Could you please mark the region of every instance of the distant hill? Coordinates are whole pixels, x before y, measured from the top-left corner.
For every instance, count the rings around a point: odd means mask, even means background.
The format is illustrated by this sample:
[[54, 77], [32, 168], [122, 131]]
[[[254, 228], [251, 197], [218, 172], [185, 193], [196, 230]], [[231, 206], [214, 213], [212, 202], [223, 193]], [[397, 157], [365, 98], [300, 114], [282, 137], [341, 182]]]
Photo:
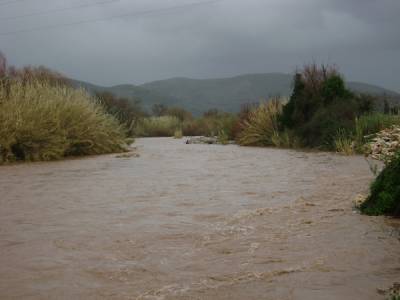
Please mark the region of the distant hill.
[[[141, 85], [120, 85], [109, 87], [103, 87], [80, 81], [72, 80], [73, 84], [78, 87], [82, 87], [86, 89], [90, 92], [100, 91], [108, 91], [118, 96], [141, 100], [143, 105], [147, 110], [151, 109], [152, 105], [160, 103], [169, 106], [180, 106], [192, 112], [193, 114], [198, 115], [210, 109], [215, 108], [223, 111], [234, 112], [238, 112], [242, 104], [249, 103], [253, 103], [274, 96], [278, 96], [289, 97], [292, 90], [292, 75], [280, 73], [269, 73], [267, 74], [251, 74], [238, 76], [229, 78], [213, 79], [202, 79], [174, 78], [152, 82]], [[392, 99], [391, 102], [400, 103], [400, 94], [377, 86], [358, 82], [348, 82], [347, 84], [350, 89], [356, 92], [378, 95], [386, 95]]]

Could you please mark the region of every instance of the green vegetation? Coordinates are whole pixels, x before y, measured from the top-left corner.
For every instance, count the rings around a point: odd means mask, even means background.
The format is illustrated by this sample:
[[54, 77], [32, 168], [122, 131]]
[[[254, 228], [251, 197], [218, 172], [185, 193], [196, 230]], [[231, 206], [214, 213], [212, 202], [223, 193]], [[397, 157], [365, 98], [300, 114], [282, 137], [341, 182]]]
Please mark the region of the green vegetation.
[[140, 100], [135, 100], [124, 98], [119, 98], [108, 92], [103, 92], [101, 93], [96, 93], [96, 98], [100, 100], [101, 103], [104, 107], [107, 113], [112, 115], [125, 127], [127, 132], [129, 136], [133, 136], [134, 132], [133, 131], [134, 127], [138, 120], [146, 116], [146, 113], [142, 109], [141, 105]]
[[82, 90], [77, 90], [64, 86], [57, 86], [45, 81], [37, 81], [23, 82], [17, 79], [3, 79], [0, 84], [0, 162], [7, 162], [19, 160], [31, 161], [59, 159], [66, 156], [98, 154], [124, 151], [125, 137], [124, 131], [114, 118], [104, 113], [102, 106]]
[[183, 136], [217, 136], [226, 141], [234, 139], [234, 135], [233, 128], [237, 121], [235, 114], [223, 113], [216, 110], [211, 110], [204, 113], [202, 117], [194, 118], [191, 113], [184, 110], [185, 109], [175, 107], [169, 108], [163, 105], [157, 105], [152, 108], [153, 116], [143, 118], [137, 121], [134, 129], [133, 129], [135, 136], [142, 137], [174, 137], [179, 138]]
[[370, 114], [366, 114], [356, 119], [355, 126], [355, 141], [359, 147], [365, 144], [368, 140], [368, 136], [372, 135], [384, 129], [389, 128], [394, 125], [400, 125], [400, 115], [385, 114], [379, 113], [374, 113]]
[[[194, 124], [197, 129], [196, 135], [210, 136], [217, 136], [222, 140], [226, 140], [226, 141], [235, 139], [234, 127], [238, 119], [234, 114], [221, 112], [214, 109], [215, 110], [210, 110], [204, 113], [203, 116], [195, 120], [194, 119]], [[190, 135], [185, 132], [186, 128], [184, 128], [185, 135]]]
[[384, 114], [375, 112], [359, 116], [355, 120], [355, 124], [354, 129], [349, 130], [339, 129], [334, 139], [335, 149], [338, 152], [347, 155], [362, 154], [369, 150], [366, 146], [376, 135], [380, 131], [384, 129], [390, 128], [394, 125], [400, 125], [400, 115]]
[[175, 132], [181, 128], [181, 121], [177, 117], [171, 116], [161, 116], [159, 117], [150, 117], [139, 120], [134, 129], [135, 136], [142, 137], [170, 137], [174, 136]]
[[349, 133], [342, 129], [339, 129], [334, 140], [336, 152], [341, 153], [345, 155], [351, 155], [355, 154], [356, 149], [355, 148], [355, 144]]
[[[345, 85], [343, 78], [333, 67], [309, 65], [295, 75], [294, 80], [294, 90], [288, 102], [274, 98], [268, 102], [257, 105], [245, 105], [237, 115], [230, 113], [224, 113], [214, 109], [206, 111], [201, 117], [194, 118], [191, 113], [182, 108], [174, 107], [168, 107], [163, 104], [157, 104], [152, 107], [153, 117], [137, 122], [135, 132], [137, 136], [174, 136], [175, 130], [182, 130], [183, 136], [217, 136], [224, 140], [236, 140], [240, 145], [251, 146], [267, 146], [313, 148], [324, 150], [333, 150], [348, 155], [363, 152], [364, 144], [369, 141], [365, 136], [375, 133], [381, 129], [400, 122], [399, 117], [375, 112], [375, 106], [378, 101], [376, 97], [351, 92]], [[160, 87], [160, 92], [165, 91], [161, 86], [165, 83], [159, 82], [154, 85]], [[390, 104], [386, 101], [387, 111], [390, 111]], [[164, 117], [175, 117], [174, 121], [168, 118], [158, 119]]]
[[302, 146], [307, 147], [318, 148], [326, 150], [334, 150], [336, 147], [335, 138], [341, 131], [352, 132], [355, 125], [355, 119], [361, 115], [372, 111], [373, 107], [373, 103], [370, 98], [354, 94], [345, 87], [344, 81], [334, 68], [322, 66], [320, 69], [315, 65], [310, 65], [305, 67], [301, 73], [296, 74], [294, 82], [294, 90], [289, 102], [284, 106], [281, 119], [280, 118], [282, 128], [292, 130], [299, 140]]
[[265, 103], [262, 103], [254, 109], [249, 111], [247, 115], [241, 124], [241, 131], [238, 136], [237, 140], [240, 145], [247, 146], [277, 146], [280, 134], [279, 131], [279, 118], [282, 112], [282, 103], [276, 99]]
[[30, 67], [19, 69], [12, 67], [7, 67], [5, 58], [0, 54], [0, 163], [19, 161], [55, 160], [68, 156], [89, 155], [125, 151], [127, 141], [124, 129], [114, 117], [105, 113], [104, 109], [98, 100], [92, 98], [84, 90], [77, 90], [69, 86], [69, 81], [60, 74], [49, 70], [43, 67], [36, 68]]
[[229, 143], [229, 138], [227, 134], [224, 130], [221, 130], [218, 134], [217, 139], [220, 144], [225, 145]]
[[399, 151], [378, 176], [371, 186], [370, 196], [367, 199], [361, 206], [361, 211], [366, 214], [371, 215], [379, 215], [384, 214], [396, 216], [400, 216], [400, 153]]
[[183, 136], [182, 129], [177, 129], [174, 134], [174, 138], [176, 139], [180, 139], [184, 137]]

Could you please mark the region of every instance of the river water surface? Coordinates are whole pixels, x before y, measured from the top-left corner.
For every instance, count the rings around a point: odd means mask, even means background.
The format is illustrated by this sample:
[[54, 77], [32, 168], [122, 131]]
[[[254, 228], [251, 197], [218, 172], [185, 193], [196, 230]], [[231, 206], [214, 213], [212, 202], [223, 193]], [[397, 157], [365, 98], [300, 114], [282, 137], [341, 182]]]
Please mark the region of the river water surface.
[[184, 140], [160, 139], [138, 139], [136, 143], [140, 157], [121, 158], [111, 155], [56, 162], [15, 165], [0, 167], [0, 299], [281, 299], [385, 299], [377, 293], [377, 288], [387, 288], [400, 279], [400, 243], [395, 221], [386, 218], [361, 216], [352, 209], [352, 199], [359, 193], [366, 193], [372, 176], [363, 157], [345, 157], [327, 153], [308, 153], [285, 150], [209, 145], [185, 145]]

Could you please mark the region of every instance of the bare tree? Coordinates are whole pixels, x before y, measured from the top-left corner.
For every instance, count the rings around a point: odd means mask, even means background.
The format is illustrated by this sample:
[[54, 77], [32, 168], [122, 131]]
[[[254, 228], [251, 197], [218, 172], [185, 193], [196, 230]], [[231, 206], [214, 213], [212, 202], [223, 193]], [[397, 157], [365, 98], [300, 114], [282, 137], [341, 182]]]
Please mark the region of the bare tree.
[[0, 78], [4, 76], [5, 76], [6, 72], [6, 67], [7, 67], [5, 55], [0, 51]]

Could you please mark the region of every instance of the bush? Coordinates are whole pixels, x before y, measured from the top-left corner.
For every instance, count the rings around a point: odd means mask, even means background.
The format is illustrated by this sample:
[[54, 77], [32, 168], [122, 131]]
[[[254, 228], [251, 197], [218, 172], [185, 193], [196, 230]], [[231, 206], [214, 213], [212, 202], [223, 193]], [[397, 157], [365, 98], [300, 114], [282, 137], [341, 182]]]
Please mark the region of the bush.
[[175, 132], [181, 128], [181, 122], [178, 118], [170, 116], [163, 116], [159, 117], [151, 117], [145, 118], [139, 121], [138, 121], [137, 125], [134, 129], [135, 136], [142, 137], [170, 137], [174, 136]]
[[278, 120], [282, 111], [282, 104], [277, 98], [266, 103], [262, 103], [256, 108], [249, 112], [248, 115], [241, 125], [242, 130], [240, 132], [237, 140], [240, 145], [247, 146], [271, 146], [276, 145], [279, 140], [279, 125]]
[[300, 137], [303, 146], [318, 148], [326, 150], [334, 150], [335, 148], [334, 140], [340, 130], [348, 132], [352, 132], [354, 127], [356, 115], [355, 114], [355, 105], [350, 101], [343, 101], [337, 100], [336, 102], [332, 103], [326, 107], [322, 107], [316, 111], [312, 118], [306, 123], [302, 125], [299, 124], [297, 128], [293, 128], [293, 131]]
[[366, 214], [371, 215], [381, 215], [383, 214], [396, 216], [400, 216], [400, 152], [398, 152], [390, 162], [377, 177], [371, 186], [370, 195], [367, 199], [361, 206], [361, 211]]
[[371, 111], [373, 107], [373, 98], [360, 95], [355, 95], [345, 88], [344, 81], [335, 68], [323, 66], [310, 65], [305, 67], [301, 72], [296, 74], [294, 80], [294, 88], [293, 93], [288, 103], [284, 106], [280, 120], [281, 130], [289, 128], [305, 147], [315, 147], [330, 150], [335, 149], [337, 145], [335, 140], [339, 131], [353, 132], [355, 125], [355, 118], [363, 114]]
[[59, 159], [65, 156], [98, 154], [124, 151], [125, 133], [114, 117], [106, 114], [99, 103], [82, 90], [75, 90], [66, 86], [56, 85], [52, 82], [33, 80], [25, 81], [18, 79], [7, 79], [0, 83], [0, 162], [6, 162], [20, 160], [30, 161]]

